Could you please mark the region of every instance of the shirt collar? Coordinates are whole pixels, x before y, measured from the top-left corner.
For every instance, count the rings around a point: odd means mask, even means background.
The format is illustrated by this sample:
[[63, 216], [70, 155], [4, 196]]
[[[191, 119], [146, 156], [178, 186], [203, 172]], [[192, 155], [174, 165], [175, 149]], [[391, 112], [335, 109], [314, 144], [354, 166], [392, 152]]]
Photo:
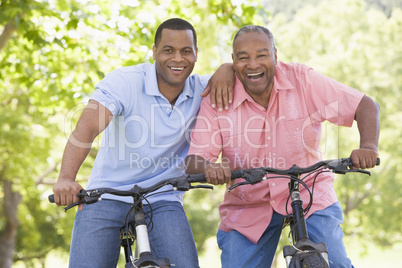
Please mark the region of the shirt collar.
[[275, 92], [278, 92], [278, 90], [290, 90], [294, 89], [294, 87], [292, 83], [288, 80], [287, 76], [283, 73], [282, 68], [283, 63], [279, 61], [278, 62], [276, 66], [276, 70], [274, 78], [274, 88]]
[[[281, 90], [290, 90], [294, 89], [294, 87], [282, 71], [280, 67], [281, 63], [279, 63], [276, 67], [273, 90], [271, 94], [274, 94]], [[236, 108], [242, 103], [246, 100], [254, 102], [254, 101], [251, 97], [246, 91], [243, 85], [236, 75], [235, 77], [236, 77], [234, 88], [233, 99], [233, 108]]]
[[[153, 64], [148, 66], [146, 70], [145, 87], [145, 93], [149, 95], [151, 95], [163, 97], [164, 96], [160, 93], [157, 81], [157, 76], [156, 71], [155, 64]], [[187, 78], [183, 89], [180, 95], [183, 95], [189, 97], [193, 97], [194, 93], [191, 89], [189, 79]]]
[[246, 91], [243, 85], [236, 75], [235, 76], [235, 82], [233, 92], [233, 108], [235, 109], [242, 104], [246, 100], [254, 102], [254, 101], [251, 97]]

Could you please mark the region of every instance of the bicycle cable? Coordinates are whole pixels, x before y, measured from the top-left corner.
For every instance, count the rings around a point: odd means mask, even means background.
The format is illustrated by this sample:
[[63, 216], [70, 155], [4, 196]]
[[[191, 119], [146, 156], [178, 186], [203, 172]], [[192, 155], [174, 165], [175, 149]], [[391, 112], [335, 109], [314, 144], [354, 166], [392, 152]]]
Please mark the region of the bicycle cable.
[[[301, 179], [291, 175], [287, 176], [283, 176], [286, 178], [290, 180], [294, 180], [301, 184], [308, 192], [309, 194], [309, 202], [305, 209], [303, 209], [303, 213], [307, 214], [306, 213], [305, 210], [308, 209], [307, 211], [311, 208], [312, 204], [313, 200], [312, 202], [313, 197], [312, 193], [310, 189], [305, 182]], [[291, 194], [290, 192], [286, 201], [286, 212], [288, 216], [292, 216], [291, 215], [288, 210], [289, 201], [291, 200]]]

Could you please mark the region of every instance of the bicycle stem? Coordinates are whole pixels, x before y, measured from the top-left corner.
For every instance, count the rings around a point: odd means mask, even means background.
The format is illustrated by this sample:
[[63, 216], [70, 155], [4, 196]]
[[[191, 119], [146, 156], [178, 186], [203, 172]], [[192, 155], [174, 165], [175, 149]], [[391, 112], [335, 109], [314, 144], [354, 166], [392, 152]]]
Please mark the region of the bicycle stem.
[[296, 228], [292, 228], [292, 234], [293, 242], [296, 243], [300, 240], [303, 239], [309, 239], [307, 231], [307, 228], [303, 210], [303, 202], [300, 197], [299, 182], [298, 182], [294, 180], [289, 181], [290, 187], [289, 186], [292, 201], [291, 204], [294, 224], [292, 225]]

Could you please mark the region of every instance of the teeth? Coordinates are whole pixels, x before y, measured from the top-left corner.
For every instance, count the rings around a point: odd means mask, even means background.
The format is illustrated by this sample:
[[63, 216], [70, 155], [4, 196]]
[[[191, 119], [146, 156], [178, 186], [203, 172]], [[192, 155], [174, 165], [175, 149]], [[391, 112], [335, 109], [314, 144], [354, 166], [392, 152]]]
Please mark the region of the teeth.
[[177, 71], [181, 71], [185, 68], [183, 67], [169, 67], [173, 70]]
[[248, 74], [246, 75], [249, 76], [258, 76], [263, 74], [261, 71], [260, 73]]

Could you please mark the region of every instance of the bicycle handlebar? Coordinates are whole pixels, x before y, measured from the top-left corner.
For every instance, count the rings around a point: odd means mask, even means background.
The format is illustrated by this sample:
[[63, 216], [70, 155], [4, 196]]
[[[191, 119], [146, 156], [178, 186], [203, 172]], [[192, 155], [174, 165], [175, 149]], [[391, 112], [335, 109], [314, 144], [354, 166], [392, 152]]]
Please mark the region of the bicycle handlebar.
[[[359, 169], [351, 169], [352, 165], [353, 166], [351, 158], [342, 158], [340, 159], [324, 160], [316, 163], [308, 167], [303, 168], [295, 165], [288, 169], [278, 169], [269, 167], [265, 167], [246, 169], [236, 170], [232, 171], [232, 179], [239, 178], [245, 179], [245, 182], [238, 183], [232, 186], [228, 189], [229, 191], [241, 185], [250, 184], [255, 184], [261, 182], [264, 178], [266, 174], [270, 174], [286, 176], [293, 177], [298, 177], [303, 174], [310, 173], [317, 170], [321, 168], [325, 169], [326, 168], [332, 171], [337, 174], [345, 174], [351, 172], [357, 172], [366, 174], [371, 175], [370, 171]], [[376, 165], [380, 165], [380, 158], [377, 158]]]
[[[345, 174], [349, 172], [358, 172], [370, 175], [372, 174], [368, 171], [359, 169], [350, 169], [352, 163], [350, 158], [342, 158], [340, 159], [326, 160], [318, 162], [308, 167], [302, 168], [294, 164], [291, 168], [285, 170], [268, 167], [234, 170], [231, 176], [232, 180], [238, 178], [243, 178], [245, 181], [232, 186], [229, 190], [241, 185], [248, 184], [255, 184], [264, 180], [265, 174], [273, 174], [293, 177], [312, 172], [320, 168], [326, 168], [338, 174]], [[205, 175], [202, 173], [200, 174], [186, 174], [180, 177], [163, 180], [149, 187], [140, 187], [136, 184], [132, 189], [123, 191], [109, 188], [101, 188], [90, 190], [82, 190], [77, 196], [83, 200], [80, 203], [89, 204], [97, 202], [102, 194], [111, 194], [121, 196], [132, 196], [145, 195], [161, 188], [167, 185], [172, 185], [174, 190], [185, 191], [196, 188], [202, 188], [213, 189], [213, 187], [208, 185], [203, 185], [193, 186], [192, 183], [205, 183], [206, 181]], [[49, 202], [54, 203], [54, 194], [48, 196]], [[65, 210], [79, 204], [75, 203], [65, 208]], [[378, 157], [376, 165], [380, 165], [380, 160]]]
[[[316, 170], [321, 167], [324, 167], [334, 171], [335, 173], [340, 174], [344, 174], [350, 172], [357, 172], [364, 173], [369, 175], [372, 174], [368, 171], [360, 169], [349, 169], [353, 165], [350, 158], [342, 158], [340, 159], [324, 160], [316, 163], [308, 167], [303, 168], [295, 165], [288, 169], [277, 169], [268, 167], [264, 167], [248, 169], [236, 170], [232, 172], [232, 176], [239, 176], [242, 174], [248, 174], [246, 173], [262, 170], [266, 173], [281, 175], [296, 176], [304, 174], [309, 173]], [[376, 166], [380, 164], [380, 160], [381, 159], [377, 158]]]
[[[203, 173], [201, 174], [186, 174], [182, 176], [163, 180], [151, 186], [147, 187], [140, 187], [136, 184], [131, 190], [120, 190], [109, 188], [100, 188], [89, 190], [81, 190], [77, 195], [81, 200], [80, 202], [71, 204], [64, 209], [67, 210], [79, 204], [91, 204], [96, 202], [100, 200], [101, 195], [106, 194], [110, 194], [120, 196], [136, 196], [145, 195], [161, 188], [164, 186], [171, 185], [174, 187], [174, 190], [181, 191], [187, 191], [196, 188], [200, 188], [213, 189], [213, 187], [209, 185], [200, 185], [194, 186], [190, 183], [203, 183], [207, 181]], [[48, 196], [49, 203], [54, 203], [54, 194]]]

